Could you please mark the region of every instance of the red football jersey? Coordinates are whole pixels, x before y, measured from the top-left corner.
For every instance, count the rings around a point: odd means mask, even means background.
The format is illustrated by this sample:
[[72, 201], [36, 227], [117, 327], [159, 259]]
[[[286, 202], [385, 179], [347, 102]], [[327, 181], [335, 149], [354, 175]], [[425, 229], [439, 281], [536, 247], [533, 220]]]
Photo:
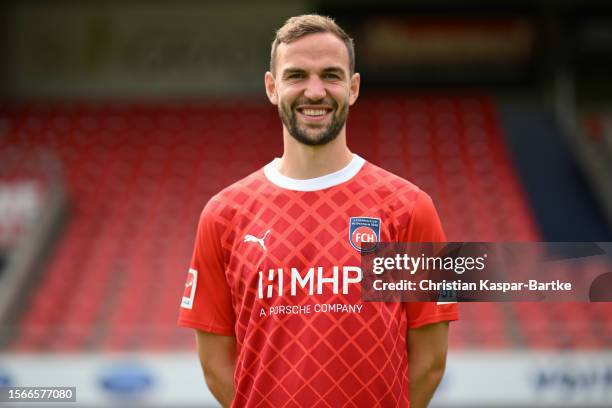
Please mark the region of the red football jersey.
[[236, 393], [233, 407], [400, 407], [409, 407], [407, 368], [406, 331], [429, 323], [457, 320], [457, 304], [365, 302], [361, 300], [361, 244], [376, 240], [384, 242], [438, 242], [446, 240], [438, 216], [429, 196], [409, 182], [355, 156], [351, 163], [340, 171], [316, 179], [298, 180], [285, 177], [277, 169], [277, 159], [263, 168], [220, 192], [209, 201], [201, 214], [192, 261], [180, 310], [179, 325], [217, 334], [236, 336], [238, 357], [234, 377]]

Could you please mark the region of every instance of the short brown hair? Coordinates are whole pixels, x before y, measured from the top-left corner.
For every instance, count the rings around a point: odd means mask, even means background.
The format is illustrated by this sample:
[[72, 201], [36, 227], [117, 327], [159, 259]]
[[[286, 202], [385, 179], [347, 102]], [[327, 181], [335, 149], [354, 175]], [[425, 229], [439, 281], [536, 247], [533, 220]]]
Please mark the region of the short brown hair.
[[354, 42], [341, 27], [338, 26], [332, 18], [315, 14], [308, 14], [289, 18], [283, 26], [276, 31], [276, 35], [271, 47], [270, 70], [274, 75], [275, 69], [277, 46], [282, 43], [288, 44], [309, 34], [320, 33], [332, 33], [344, 42], [348, 52], [350, 72], [352, 75], [355, 71], [355, 61]]

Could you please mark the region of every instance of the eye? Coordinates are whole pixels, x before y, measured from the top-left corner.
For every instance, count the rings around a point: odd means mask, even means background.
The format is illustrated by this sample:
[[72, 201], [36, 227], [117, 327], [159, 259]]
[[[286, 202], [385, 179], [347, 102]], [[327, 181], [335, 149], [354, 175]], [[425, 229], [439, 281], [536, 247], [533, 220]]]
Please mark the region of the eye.
[[326, 73], [322, 76], [326, 79], [335, 80], [339, 80], [340, 78], [340, 76], [338, 74], [334, 73]]
[[286, 75], [286, 79], [290, 80], [294, 80], [303, 78], [304, 76], [304, 74], [300, 73], [291, 73]]

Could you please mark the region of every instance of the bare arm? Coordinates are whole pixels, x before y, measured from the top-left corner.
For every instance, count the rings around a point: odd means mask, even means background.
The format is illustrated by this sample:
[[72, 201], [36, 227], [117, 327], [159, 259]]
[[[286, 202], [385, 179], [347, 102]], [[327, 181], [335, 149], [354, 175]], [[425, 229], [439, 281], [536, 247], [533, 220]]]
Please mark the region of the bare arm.
[[235, 337], [214, 334], [196, 330], [196, 339], [198, 352], [201, 365], [204, 372], [205, 380], [211, 392], [223, 407], [229, 407], [234, 397], [235, 391], [233, 380], [235, 368], [236, 348]]
[[409, 371], [409, 386], [410, 404], [411, 408], [425, 408], [429, 403], [434, 393], [444, 374], [448, 344], [448, 322], [441, 322], [408, 330], [407, 340]]

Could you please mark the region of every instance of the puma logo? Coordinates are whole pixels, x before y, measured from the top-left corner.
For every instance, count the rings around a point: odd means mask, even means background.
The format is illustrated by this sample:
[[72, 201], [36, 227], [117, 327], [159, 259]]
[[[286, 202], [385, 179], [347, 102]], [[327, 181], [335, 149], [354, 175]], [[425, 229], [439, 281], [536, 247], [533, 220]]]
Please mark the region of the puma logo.
[[246, 234], [244, 238], [244, 242], [256, 242], [260, 244], [264, 251], [266, 250], [265, 241], [266, 238], [271, 231], [272, 230], [267, 230], [262, 238], [258, 238], [255, 236], [250, 234]]

